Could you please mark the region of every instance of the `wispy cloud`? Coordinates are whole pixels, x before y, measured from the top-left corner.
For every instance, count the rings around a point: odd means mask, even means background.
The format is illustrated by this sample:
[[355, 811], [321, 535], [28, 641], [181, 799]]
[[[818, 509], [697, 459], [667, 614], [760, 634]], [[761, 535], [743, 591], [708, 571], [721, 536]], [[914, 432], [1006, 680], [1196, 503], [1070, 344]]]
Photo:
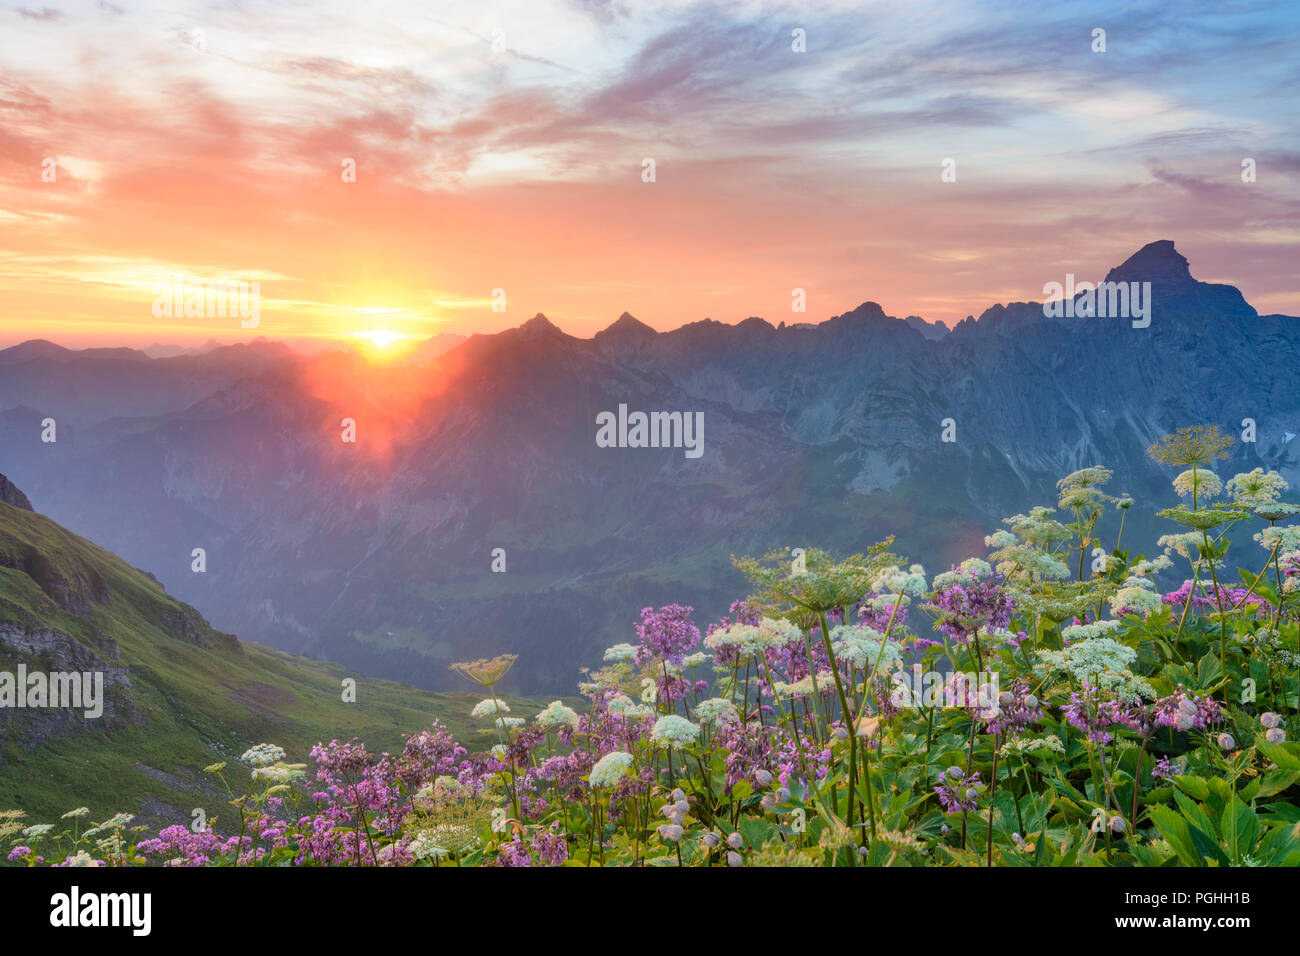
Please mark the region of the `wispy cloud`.
[[[363, 8], [332, 0], [314, 5], [176, 3], [161, 11], [87, 2], [12, 9], [0, 62], [0, 262], [24, 255], [72, 264], [96, 256], [221, 268], [235, 262], [294, 282], [276, 294], [284, 303], [318, 303], [322, 334], [339, 332], [321, 314], [431, 316], [464, 331], [501, 328], [537, 311], [582, 317], [574, 331], [587, 332], [626, 309], [663, 328], [698, 318], [785, 317], [793, 286], [808, 290], [810, 319], [875, 299], [891, 311], [956, 321], [1014, 288], [1029, 298], [1064, 262], [1101, 273], [1151, 238], [1175, 237], [1197, 271], [1232, 276], [1248, 295], [1281, 308], [1300, 283], [1293, 257], [1300, 157], [1294, 149], [1297, 16], [1292, 5], [953, 3], [876, 4], [489, 2], [429, 12], [423, 5], [380, 0]], [[87, 287], [50, 274], [0, 305], [6, 330], [61, 315], [114, 318]], [[493, 288], [509, 290], [509, 312], [490, 312]], [[1106, 53], [1092, 52], [1092, 30], [1106, 30]], [[1242, 158], [1256, 162], [1256, 182], [1242, 183]], [[956, 183], [940, 180], [943, 160], [955, 160]], [[641, 182], [644, 159], [656, 162], [656, 182]], [[807, 52], [792, 50], [793, 31], [803, 31]], [[339, 175], [351, 160], [356, 183]]]

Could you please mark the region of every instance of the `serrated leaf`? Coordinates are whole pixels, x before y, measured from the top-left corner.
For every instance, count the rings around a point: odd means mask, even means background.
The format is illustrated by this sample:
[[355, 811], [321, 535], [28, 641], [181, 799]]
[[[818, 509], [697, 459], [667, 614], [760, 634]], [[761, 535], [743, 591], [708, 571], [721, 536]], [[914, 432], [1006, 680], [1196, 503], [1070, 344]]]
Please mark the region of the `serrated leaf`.
[[1163, 837], [1168, 842], [1184, 865], [1202, 867], [1206, 865], [1204, 858], [1197, 848], [1191, 834], [1191, 827], [1185, 819], [1167, 806], [1152, 806], [1147, 813]]

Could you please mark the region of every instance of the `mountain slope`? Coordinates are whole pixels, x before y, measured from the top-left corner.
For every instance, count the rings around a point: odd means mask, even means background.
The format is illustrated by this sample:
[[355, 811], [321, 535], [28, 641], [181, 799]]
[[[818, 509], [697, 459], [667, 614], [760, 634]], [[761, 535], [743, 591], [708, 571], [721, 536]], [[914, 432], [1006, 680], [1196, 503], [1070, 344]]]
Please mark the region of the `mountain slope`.
[[[170, 596], [148, 575], [38, 513], [0, 502], [0, 672], [102, 672], [105, 700], [101, 717], [87, 718], [83, 708], [0, 708], [0, 807], [24, 809], [31, 818], [52, 818], [78, 805], [90, 806], [96, 820], [124, 808], [143, 807], [148, 822], [189, 822], [192, 808], [228, 817], [230, 812], [203, 766], [225, 760], [238, 780], [238, 756], [253, 743], [268, 741], [284, 746], [293, 760], [304, 761], [312, 743], [358, 736], [373, 748], [398, 748], [401, 733], [414, 733], [437, 717], [463, 740], [478, 740], [466, 715], [479, 696], [471, 693], [433, 694], [402, 685], [366, 679], [337, 666], [315, 662], [239, 640], [212, 628], [195, 610]], [[343, 679], [356, 679], [356, 703], [342, 701]], [[537, 708], [515, 700], [516, 711], [527, 715]]]

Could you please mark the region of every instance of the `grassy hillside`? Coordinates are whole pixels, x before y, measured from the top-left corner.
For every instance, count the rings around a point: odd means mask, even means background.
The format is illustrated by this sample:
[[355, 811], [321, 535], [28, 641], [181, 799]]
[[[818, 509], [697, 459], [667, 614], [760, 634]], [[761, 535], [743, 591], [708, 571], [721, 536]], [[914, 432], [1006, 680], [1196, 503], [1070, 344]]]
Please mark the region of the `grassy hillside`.
[[[225, 817], [224, 794], [201, 768], [221, 760], [235, 761], [251, 744], [266, 741], [285, 747], [291, 761], [307, 761], [311, 744], [333, 738], [361, 737], [372, 750], [400, 747], [402, 733], [413, 733], [437, 718], [471, 749], [482, 741], [482, 721], [471, 721], [467, 713], [481, 695], [468, 688], [464, 693], [429, 693], [401, 684], [364, 678], [340, 666], [316, 662], [238, 640], [213, 629], [194, 609], [170, 596], [151, 577], [39, 514], [0, 502], [0, 671], [15, 672], [21, 662], [31, 671], [105, 669], [105, 715], [87, 720], [80, 711], [0, 708], [0, 809], [23, 809], [30, 819], [48, 820], [78, 806], [89, 806], [94, 820], [124, 809], [153, 824], [188, 821], [193, 807]], [[511, 698], [514, 713], [531, 717], [538, 704]], [[356, 679], [356, 702], [343, 701], [343, 679]]]

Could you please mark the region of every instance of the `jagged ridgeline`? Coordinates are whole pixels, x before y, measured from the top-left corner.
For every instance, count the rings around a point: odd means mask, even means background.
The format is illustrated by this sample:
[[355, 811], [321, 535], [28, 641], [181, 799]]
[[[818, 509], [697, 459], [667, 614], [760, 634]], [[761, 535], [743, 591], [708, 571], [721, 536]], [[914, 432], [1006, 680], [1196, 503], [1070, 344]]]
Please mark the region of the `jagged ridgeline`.
[[[1300, 318], [1258, 314], [1234, 287], [1199, 281], [1171, 241], [1152, 242], [1107, 273], [1107, 282], [1142, 287], [1143, 318], [1047, 316], [1040, 301], [996, 305], [950, 329], [890, 316], [871, 301], [825, 322], [695, 321], [661, 333], [625, 314], [591, 339], [574, 337], [541, 315], [500, 333], [428, 343], [442, 354], [377, 368], [359, 357], [304, 356], [275, 343], [255, 342], [161, 359], [128, 349], [74, 351], [35, 341], [0, 351], [0, 469], [39, 498], [40, 510], [156, 574], [171, 592], [240, 637], [436, 690], [459, 689], [450, 662], [518, 652], [507, 690], [528, 694], [571, 694], [578, 669], [629, 636], [637, 608], [684, 603], [716, 621], [746, 585], [730, 558], [801, 546], [848, 555], [893, 534], [898, 554], [938, 569], [977, 553], [1004, 517], [1057, 500], [1057, 479], [1099, 462], [1115, 472], [1109, 490], [1134, 496], [1126, 533], [1147, 548], [1169, 528], [1154, 512], [1168, 503], [1168, 475], [1145, 455], [1152, 441], [1189, 423], [1215, 423], [1235, 438], [1224, 475], [1265, 468], [1300, 488]], [[356, 421], [356, 445], [339, 441], [343, 418]], [[46, 417], [58, 420], [57, 444], [40, 440]], [[206, 548], [206, 573], [191, 573], [190, 553]], [[1071, 286], [1066, 255], [1058, 273], [1038, 279]], [[493, 573], [493, 551], [505, 551], [504, 573]]]
[[[154, 578], [33, 510], [26, 495], [0, 474], [0, 750], [0, 809], [21, 809], [34, 819], [53, 818], [84, 804], [97, 820], [119, 810], [136, 814], [140, 823], [189, 822], [194, 807], [224, 818], [231, 810], [203, 767], [227, 759], [238, 776], [237, 757], [252, 744], [271, 739], [303, 755], [317, 742], [359, 737], [374, 749], [389, 749], [436, 718], [466, 740], [474, 737], [467, 715], [477, 697], [470, 693], [432, 694], [403, 685], [365, 679], [341, 667], [315, 662], [241, 640], [212, 628], [196, 610], [168, 594]], [[79, 685], [89, 693], [74, 706], [47, 706], [74, 684], [58, 675], [91, 676]], [[344, 702], [344, 679], [356, 679], [356, 703]], [[527, 714], [536, 709], [516, 700], [516, 711]]]

